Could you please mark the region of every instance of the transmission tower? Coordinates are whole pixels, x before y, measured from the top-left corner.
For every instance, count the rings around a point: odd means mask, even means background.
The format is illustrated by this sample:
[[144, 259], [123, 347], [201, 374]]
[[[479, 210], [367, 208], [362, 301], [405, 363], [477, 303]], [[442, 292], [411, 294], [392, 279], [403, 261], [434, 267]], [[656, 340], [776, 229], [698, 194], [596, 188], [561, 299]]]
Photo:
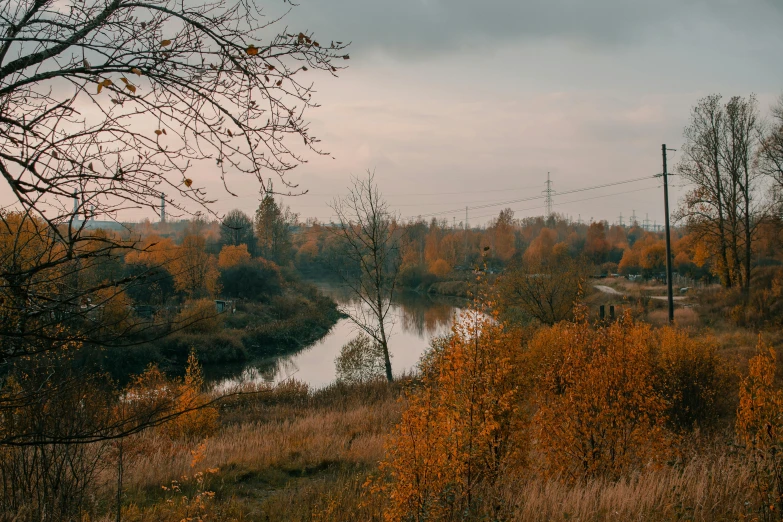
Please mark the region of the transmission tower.
[[553, 189], [551, 188], [552, 184], [550, 177], [550, 173], [547, 173], [547, 179], [546, 184], [547, 188], [543, 192], [546, 198], [546, 210], [547, 218], [551, 218], [553, 211], [553, 196], [555, 193]]
[[637, 219], [635, 212], [635, 208], [632, 212], [630, 226], [638, 226]]
[[648, 231], [650, 230], [649, 223], [649, 215], [647, 212], [646, 215], [644, 222], [644, 228], [647, 232]]
[[618, 223], [620, 227], [624, 227], [623, 216], [621, 212], [618, 218]]

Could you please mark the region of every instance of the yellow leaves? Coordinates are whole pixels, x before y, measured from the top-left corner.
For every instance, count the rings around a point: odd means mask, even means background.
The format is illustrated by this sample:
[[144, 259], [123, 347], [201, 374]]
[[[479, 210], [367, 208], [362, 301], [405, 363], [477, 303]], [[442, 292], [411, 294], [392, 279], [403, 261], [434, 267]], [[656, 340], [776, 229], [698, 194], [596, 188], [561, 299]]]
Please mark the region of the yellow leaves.
[[103, 88], [106, 87], [113, 85], [113, 82], [109, 79], [104, 79], [104, 80], [98, 83], [97, 92], [99, 94], [100, 94]]
[[172, 41], [167, 39], [163, 40], [162, 40], [160, 44], [160, 47], [166, 47], [170, 45], [171, 45]]
[[136, 87], [132, 84], [124, 77], [120, 77], [121, 81], [125, 84], [125, 88], [129, 90], [132, 94], [136, 92]]
[[229, 245], [224, 246], [221, 250], [218, 257], [218, 267], [221, 269], [225, 269], [240, 265], [248, 262], [252, 259], [246, 244], [241, 244], [237, 246]]
[[139, 69], [134, 67], [134, 68], [130, 69], [132, 70], [130, 71], [138, 76], [142, 76], [142, 71]]
[[571, 324], [562, 323], [538, 332], [528, 345], [529, 364], [535, 375], [534, 389], [539, 390], [533, 401], [538, 410], [533, 417], [534, 437], [545, 460], [545, 472], [574, 481], [600, 476], [614, 478], [648, 463], [665, 459], [675, 437], [662, 427], [666, 419], [666, 400], [650, 385], [655, 375], [651, 353], [656, 338], [649, 325], [634, 323], [628, 315], [607, 328], [595, 329], [586, 322]]
[[518, 387], [514, 381], [508, 353], [520, 343], [518, 338], [487, 318], [472, 316], [472, 312], [464, 314], [454, 327], [450, 338], [433, 341], [432, 351], [423, 358], [421, 384], [406, 397], [408, 405], [387, 446], [387, 458], [379, 465], [384, 476], [367, 482], [364, 487], [368, 494], [381, 496], [388, 501], [385, 520], [393, 521], [427, 519], [437, 520], [450, 519], [447, 514], [470, 509], [471, 493], [480, 482], [491, 483], [506, 466], [522, 466], [525, 460], [511, 455], [511, 437], [525, 438], [526, 432], [515, 407]]
[[259, 52], [258, 47], [257, 49], [253, 44], [249, 45], [245, 51], [247, 55], [252, 56], [256, 56]]

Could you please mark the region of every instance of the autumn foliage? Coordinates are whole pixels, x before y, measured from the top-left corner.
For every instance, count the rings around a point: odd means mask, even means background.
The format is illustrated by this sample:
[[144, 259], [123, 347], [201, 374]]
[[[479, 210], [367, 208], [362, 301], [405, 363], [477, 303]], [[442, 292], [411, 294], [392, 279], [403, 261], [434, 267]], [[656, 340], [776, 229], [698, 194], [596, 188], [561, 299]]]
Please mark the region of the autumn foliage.
[[473, 514], [487, 499], [483, 497], [487, 487], [497, 481], [524, 432], [518, 410], [517, 395], [508, 349], [519, 343], [514, 334], [492, 320], [469, 312], [454, 327], [449, 337], [433, 344], [432, 350], [422, 363], [422, 384], [411, 389], [407, 396], [408, 406], [389, 443], [387, 457], [381, 464], [381, 475], [369, 484], [370, 492], [388, 500], [382, 518], [388, 521], [417, 520], [457, 520]]
[[535, 370], [537, 393], [532, 400], [538, 409], [533, 418], [535, 444], [543, 456], [543, 472], [570, 481], [580, 481], [596, 477], [618, 478], [631, 471], [664, 461], [670, 452], [673, 438], [666, 428], [666, 400], [655, 387], [652, 353], [655, 336], [649, 325], [635, 323], [628, 314], [619, 321], [605, 328], [595, 328], [583, 320], [572, 323], [562, 323], [540, 331], [530, 342], [529, 351]]
[[759, 339], [758, 354], [749, 361], [749, 372], [740, 385], [739, 406], [737, 413], [736, 428], [739, 440], [745, 447], [753, 464], [756, 482], [753, 486], [760, 497], [760, 502], [766, 515], [780, 513], [783, 508], [783, 443], [783, 390], [775, 385], [775, 375], [777, 364], [777, 355], [775, 350]]

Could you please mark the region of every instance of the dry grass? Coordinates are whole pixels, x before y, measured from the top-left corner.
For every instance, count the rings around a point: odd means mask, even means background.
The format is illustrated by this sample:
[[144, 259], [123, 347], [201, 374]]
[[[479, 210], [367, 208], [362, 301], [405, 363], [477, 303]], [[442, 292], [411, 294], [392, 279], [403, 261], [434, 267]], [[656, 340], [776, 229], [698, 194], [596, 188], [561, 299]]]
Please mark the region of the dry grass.
[[[221, 520], [328, 521], [362, 521], [381, 520], [385, 500], [363, 496], [363, 484], [383, 456], [385, 438], [400, 417], [399, 386], [391, 387], [381, 383], [354, 387], [334, 387], [313, 393], [303, 388], [284, 390], [228, 404], [222, 414], [223, 428], [206, 442], [204, 457], [197, 469], [220, 468], [207, 487], [215, 493], [215, 511]], [[736, 520], [752, 514], [757, 505], [751, 485], [751, 469], [740, 457], [732, 456], [715, 446], [694, 444], [688, 454], [695, 455], [686, 465], [646, 470], [619, 482], [598, 480], [576, 485], [508, 473], [502, 484], [486, 494], [488, 510], [508, 521], [598, 520], [692, 520], [697, 521]], [[160, 486], [191, 473], [191, 445], [174, 445], [151, 441], [147, 454], [136, 462], [126, 478], [127, 502], [137, 507], [128, 512], [127, 520], [169, 521], [159, 510], [164, 498]]]
[[[675, 324], [681, 327], [688, 328], [696, 327], [701, 325], [699, 314], [694, 308], [675, 307], [674, 312], [674, 316]], [[668, 309], [656, 309], [651, 311], [645, 316], [644, 320], [654, 325], [662, 326], [668, 324]]]
[[508, 520], [523, 522], [569, 520], [591, 521], [670, 520], [714, 521], [744, 519], [755, 502], [754, 493], [749, 486], [752, 479], [749, 466], [734, 458], [720, 457], [716, 459], [697, 459], [680, 469], [669, 468], [647, 471], [629, 479], [616, 482], [594, 481], [581, 485], [571, 486], [555, 481], [531, 481], [521, 485], [510, 483], [499, 492], [501, 502], [507, 506]]
[[[221, 409], [221, 429], [206, 441], [202, 460], [192, 469], [192, 451], [197, 444], [175, 444], [149, 433], [139, 440], [146, 452], [132, 464], [125, 477], [125, 505], [130, 505], [123, 520], [130, 522], [175, 520], [162, 509], [166, 496], [160, 487], [200, 469], [220, 468], [205, 487], [215, 492], [214, 510], [208, 519], [231, 521], [381, 521], [385, 499], [364, 496], [363, 485], [384, 455], [384, 441], [400, 417], [403, 405], [399, 400], [403, 383], [389, 386], [384, 382], [349, 386], [336, 385], [314, 392], [294, 382], [274, 390], [242, 397], [225, 404]], [[750, 465], [719, 441], [729, 440], [733, 421], [726, 418], [727, 432], [702, 439], [690, 436], [682, 448], [687, 464], [645, 470], [618, 482], [599, 480], [574, 485], [540, 478], [530, 471], [509, 472], [495, 489], [485, 492], [487, 517], [464, 520], [553, 521], [693, 520], [698, 521], [753, 519], [759, 512], [758, 498], [751, 486], [753, 479]], [[735, 328], [714, 334], [722, 355], [734, 376], [725, 398], [729, 405], [725, 411], [734, 411], [738, 376], [747, 371], [747, 360], [755, 354], [757, 333]], [[699, 326], [699, 317], [693, 309], [677, 308], [675, 317], [678, 323]], [[647, 320], [656, 321], [660, 313], [665, 323], [665, 309], [649, 310]], [[783, 334], [766, 334], [773, 344], [780, 344]]]
[[239, 511], [247, 518], [229, 518], [239, 520], [266, 520], [273, 513], [291, 513], [292, 518], [271, 517], [270, 520], [296, 520], [296, 511], [289, 506], [295, 503], [292, 491], [301, 499], [310, 498], [311, 504], [301, 504], [310, 511], [346, 483], [373, 470], [383, 455], [385, 438], [399, 418], [401, 405], [398, 400], [402, 384], [388, 385], [382, 382], [345, 387], [336, 385], [315, 392], [295, 383], [264, 393], [239, 398], [226, 404], [221, 411], [221, 429], [204, 443], [202, 459], [193, 467], [193, 452], [199, 444], [173, 443], [154, 433], [145, 434], [134, 442], [143, 451], [128, 467], [125, 477], [126, 503], [133, 505], [133, 520], [159, 520], [154, 513], [166, 495], [161, 487], [203, 470], [217, 467], [220, 471], [209, 479], [208, 488], [216, 493], [215, 502]]

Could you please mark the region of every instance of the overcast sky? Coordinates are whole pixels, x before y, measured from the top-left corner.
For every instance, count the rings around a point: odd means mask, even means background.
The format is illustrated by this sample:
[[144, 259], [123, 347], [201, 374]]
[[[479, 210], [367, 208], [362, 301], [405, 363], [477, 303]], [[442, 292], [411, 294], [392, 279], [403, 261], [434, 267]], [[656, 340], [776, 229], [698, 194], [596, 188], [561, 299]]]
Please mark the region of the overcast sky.
[[[350, 176], [374, 168], [383, 191], [402, 216], [413, 216], [540, 195], [549, 171], [557, 192], [657, 174], [661, 171], [660, 144], [679, 149], [690, 109], [700, 97], [716, 92], [727, 96], [757, 94], [764, 113], [783, 91], [783, 0], [641, 0], [394, 0], [301, 0], [286, 20], [293, 30], [310, 29], [322, 40], [352, 41], [350, 67], [337, 79], [317, 78], [319, 109], [310, 113], [314, 132], [336, 159], [315, 157], [290, 177], [311, 193], [285, 201], [304, 216], [330, 217], [325, 201], [345, 190]], [[661, 194], [655, 180], [555, 197], [555, 210], [575, 217], [615, 220], [622, 213], [626, 221], [633, 210], [660, 223], [663, 216]], [[542, 200], [508, 204], [519, 216], [543, 214]], [[253, 195], [238, 199], [220, 197], [219, 209], [254, 209]], [[471, 222], [484, 222], [503, 207], [472, 210]], [[464, 210], [439, 216], [448, 219], [464, 219]], [[581, 201], [606, 194], [618, 195]]]
[[[320, 41], [351, 41], [349, 67], [335, 79], [314, 73], [320, 107], [309, 113], [313, 131], [333, 157], [312, 157], [288, 176], [311, 194], [284, 200], [299, 214], [328, 220], [332, 213], [325, 203], [346, 190], [350, 176], [372, 169], [392, 206], [404, 217], [461, 209], [438, 217], [464, 219], [464, 207], [540, 196], [548, 171], [558, 192], [653, 175], [661, 171], [661, 143], [679, 150], [691, 107], [700, 97], [716, 92], [727, 96], [757, 94], [763, 114], [783, 91], [783, 0], [480, 0], [299, 0], [286, 19], [289, 31], [312, 30]], [[616, 220], [621, 213], [626, 221], [632, 212], [660, 223], [663, 217], [661, 191], [652, 180], [555, 197], [555, 210], [574, 217]], [[251, 214], [257, 205], [256, 187], [240, 179], [229, 179], [241, 197], [229, 197], [216, 183], [205, 182], [221, 213], [237, 207]], [[542, 199], [471, 210], [471, 224], [486, 222], [505, 205], [515, 210], [518, 217], [544, 214]], [[280, 0], [267, 0], [267, 14], [274, 17], [289, 8]], [[149, 210], [126, 218], [154, 217]], [[209, 177], [204, 173], [193, 177], [199, 182]], [[671, 170], [679, 155], [672, 153]]]

